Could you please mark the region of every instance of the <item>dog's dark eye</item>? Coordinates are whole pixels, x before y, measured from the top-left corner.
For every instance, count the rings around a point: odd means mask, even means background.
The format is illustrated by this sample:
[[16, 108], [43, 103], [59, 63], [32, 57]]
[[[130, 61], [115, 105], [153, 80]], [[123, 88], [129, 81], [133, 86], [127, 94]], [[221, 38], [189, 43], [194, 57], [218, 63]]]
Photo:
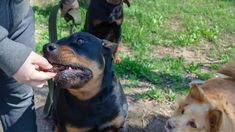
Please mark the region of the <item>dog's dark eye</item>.
[[182, 108], [181, 114], [184, 114], [185, 110], [183, 109]]
[[78, 45], [79, 44], [84, 44], [85, 42], [83, 39], [79, 38], [77, 40]]
[[74, 38], [73, 40], [73, 44], [75, 44], [79, 45], [79, 46], [84, 44], [85, 42], [85, 40], [81, 38]]
[[193, 128], [197, 128], [197, 127], [196, 123], [192, 120], [188, 122], [187, 125]]

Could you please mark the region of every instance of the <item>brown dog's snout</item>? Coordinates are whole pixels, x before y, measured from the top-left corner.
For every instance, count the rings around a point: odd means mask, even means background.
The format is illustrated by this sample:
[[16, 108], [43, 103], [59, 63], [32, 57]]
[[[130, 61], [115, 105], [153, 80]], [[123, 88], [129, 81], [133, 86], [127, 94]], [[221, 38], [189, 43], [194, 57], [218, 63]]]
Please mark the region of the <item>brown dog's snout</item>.
[[49, 44], [44, 45], [43, 49], [43, 53], [49, 53], [58, 51], [58, 46], [57, 45], [53, 43], [49, 43]]
[[173, 120], [169, 120], [167, 121], [165, 126], [166, 130], [170, 131], [174, 129], [175, 127], [175, 122]]

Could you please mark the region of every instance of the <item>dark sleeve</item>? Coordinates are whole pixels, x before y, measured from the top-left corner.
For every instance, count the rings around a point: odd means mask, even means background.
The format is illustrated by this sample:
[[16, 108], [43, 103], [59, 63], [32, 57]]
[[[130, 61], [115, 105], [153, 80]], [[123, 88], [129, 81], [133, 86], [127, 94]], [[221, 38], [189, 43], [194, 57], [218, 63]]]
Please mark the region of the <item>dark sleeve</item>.
[[4, 28], [1, 25], [0, 27], [0, 69], [1, 69], [9, 76], [13, 76], [22, 65], [25, 61], [29, 55], [32, 50], [33, 49], [31, 49], [20, 43], [13, 41], [7, 37], [8, 35], [8, 31]]
[[65, 4], [69, 4], [75, 1], [76, 0], [61, 0], [61, 2]]

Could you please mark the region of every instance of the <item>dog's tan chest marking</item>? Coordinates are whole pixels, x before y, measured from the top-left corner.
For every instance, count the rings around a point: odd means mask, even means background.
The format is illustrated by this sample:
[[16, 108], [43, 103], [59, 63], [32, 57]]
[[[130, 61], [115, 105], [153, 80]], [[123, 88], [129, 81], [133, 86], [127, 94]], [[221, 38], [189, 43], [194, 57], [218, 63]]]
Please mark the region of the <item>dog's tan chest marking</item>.
[[104, 21], [100, 20], [96, 20], [98, 19], [92, 21], [92, 22], [94, 26], [96, 26], [102, 23]]
[[125, 120], [125, 118], [123, 116], [119, 115], [111, 121], [102, 125], [100, 128], [103, 129], [104, 128], [111, 127], [111, 126], [115, 128], [119, 128], [122, 127]]
[[90, 130], [92, 129], [90, 128], [79, 128], [73, 127], [70, 125], [66, 125], [66, 131], [69, 132], [86, 132]]
[[116, 19], [115, 21], [117, 25], [121, 25], [123, 21], [123, 19]]

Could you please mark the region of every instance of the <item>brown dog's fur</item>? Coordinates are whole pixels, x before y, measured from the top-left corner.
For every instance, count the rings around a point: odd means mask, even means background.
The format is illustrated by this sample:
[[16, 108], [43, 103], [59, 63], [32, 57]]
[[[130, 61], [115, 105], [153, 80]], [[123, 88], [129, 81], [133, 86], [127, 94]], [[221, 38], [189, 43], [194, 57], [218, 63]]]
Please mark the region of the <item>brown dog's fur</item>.
[[229, 77], [224, 78], [213, 78], [208, 80], [203, 84], [201, 86], [193, 85], [187, 97], [179, 102], [179, 106], [177, 110], [173, 116], [168, 120], [165, 126], [168, 132], [234, 132], [235, 130], [235, 71], [235, 63], [233, 62], [220, 69], [219, 72]]

